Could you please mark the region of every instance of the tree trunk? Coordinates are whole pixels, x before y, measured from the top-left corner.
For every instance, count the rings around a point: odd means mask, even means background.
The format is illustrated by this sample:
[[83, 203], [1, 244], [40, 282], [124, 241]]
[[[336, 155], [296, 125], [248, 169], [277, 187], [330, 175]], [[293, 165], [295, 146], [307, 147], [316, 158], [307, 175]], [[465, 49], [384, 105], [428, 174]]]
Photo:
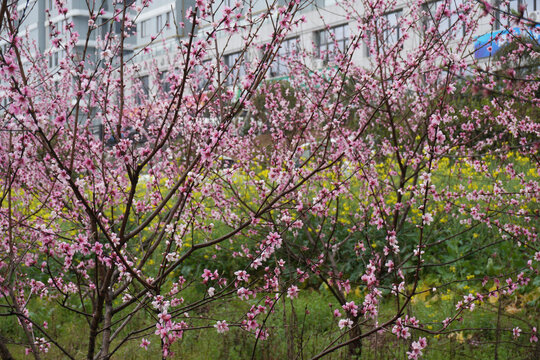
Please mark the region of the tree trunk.
[[[353, 359], [359, 359], [361, 358], [362, 350], [362, 340], [360, 337], [359, 339], [355, 341], [348, 345], [350, 358]], [[358, 317], [353, 319], [353, 326], [349, 334], [350, 339], [354, 338], [359, 337], [362, 335], [362, 331], [360, 326], [359, 323], [359, 319]]]
[[0, 335], [0, 359], [3, 360], [14, 360], [14, 359], [6, 345], [7, 339]]
[[104, 360], [109, 359], [109, 352], [111, 332], [112, 320], [112, 312], [113, 308], [112, 301], [112, 292], [109, 288], [106, 293], [105, 306], [105, 310], [103, 327], [102, 344], [99, 359]]

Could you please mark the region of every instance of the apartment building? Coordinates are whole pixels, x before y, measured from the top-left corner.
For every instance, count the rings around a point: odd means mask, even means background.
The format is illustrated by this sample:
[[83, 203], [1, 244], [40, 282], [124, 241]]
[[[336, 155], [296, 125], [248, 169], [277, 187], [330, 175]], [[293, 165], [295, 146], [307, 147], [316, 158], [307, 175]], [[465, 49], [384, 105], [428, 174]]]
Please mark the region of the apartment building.
[[[282, 44], [269, 74], [273, 78], [287, 77], [288, 69], [282, 59], [291, 53], [305, 50], [314, 55], [305, 59], [306, 65], [314, 69], [324, 67], [331, 61], [326, 54], [337, 45], [343, 51], [349, 44], [350, 36], [358, 27], [357, 20], [349, 14], [334, 0], [316, 0], [301, 10], [307, 21], [289, 35]], [[178, 48], [179, 41], [190, 32], [189, 20], [185, 18], [186, 10], [195, 5], [195, 0], [155, 0], [135, 18], [136, 31], [126, 42], [125, 51], [133, 56], [133, 61], [141, 65], [140, 75], [143, 82], [148, 81], [149, 66], [150, 62], [164, 70], [170, 67]], [[76, 31], [81, 34], [75, 51], [81, 52], [86, 42], [90, 16], [87, 0], [66, 0], [62, 2], [64, 10], [59, 10], [55, 0], [18, 0], [18, 9], [22, 22], [18, 23], [20, 36], [26, 36], [34, 44], [36, 50], [47, 55], [50, 67], [56, 67], [65, 55], [61, 47], [51, 41], [53, 32], [62, 33]], [[496, 35], [512, 27], [512, 21], [506, 14], [523, 12], [525, 18], [540, 21], [540, 0], [493, 0], [493, 7], [503, 10], [495, 12], [496, 22], [490, 23], [486, 17], [478, 29], [475, 57], [479, 58], [491, 56], [504, 42], [504, 37], [495, 39]], [[97, 29], [91, 32], [88, 41], [88, 55], [94, 57], [99, 55], [98, 39], [108, 32], [119, 34], [121, 30], [119, 22], [112, 21], [115, 9], [139, 0], [101, 0], [94, 3], [102, 8], [93, 22]], [[214, 61], [218, 54], [226, 66], [231, 67], [241, 55], [245, 62], [261, 54], [255, 47], [247, 54], [241, 54], [245, 44], [240, 33], [230, 36], [218, 36], [216, 48], [208, 54], [207, 61]], [[388, 26], [383, 35], [387, 46], [391, 46], [402, 36], [399, 24], [401, 16], [407, 13], [409, 6], [407, 1], [398, 1], [392, 10], [382, 16]], [[354, 52], [353, 60], [357, 65], [370, 66], [370, 53], [365, 47]], [[274, 29], [269, 22], [259, 30], [258, 43], [269, 42]], [[250, 0], [253, 15], [266, 10], [268, 2], [264, 0]], [[456, 21], [459, 14], [454, 13], [439, 24], [439, 32], [444, 32]], [[414, 34], [405, 41], [404, 50], [415, 48], [422, 34]], [[443, 0], [426, 1], [425, 8], [427, 13], [434, 12]], [[453, 0], [448, 3], [451, 11], [457, 9], [463, 0]], [[202, 37], [207, 28], [204, 24], [196, 29]], [[233, 5], [232, 0], [217, 2], [222, 6]], [[0, 40], [0, 47], [9, 46], [5, 40]], [[359, 3], [358, 15], [364, 13]], [[538, 31], [532, 37], [538, 39]], [[242, 75], [242, 67], [236, 71]], [[142, 51], [145, 47], [152, 51]]]
[[[86, 54], [91, 60], [95, 60], [100, 52], [98, 40], [108, 32], [119, 35], [121, 28], [120, 23], [111, 20], [114, 16], [115, 9], [123, 5], [113, 0], [102, 0], [96, 3], [96, 8], [89, 9], [87, 0], [70, 0], [58, 2], [54, 0], [19, 0], [17, 7], [19, 19], [15, 24], [19, 29], [19, 36], [27, 39], [31, 52], [37, 51], [48, 56], [48, 64], [50, 68], [55, 68], [66, 55], [61, 43], [57, 42], [54, 38], [65, 39], [71, 33], [77, 32], [80, 36], [75, 48], [75, 53], [82, 58], [84, 48], [87, 48]], [[135, 44], [135, 38], [128, 38], [125, 47], [127, 53], [131, 52]], [[0, 47], [8, 47], [7, 39], [1, 39]], [[94, 29], [88, 32], [90, 24], [94, 24]], [[91, 20], [91, 11], [96, 15]]]
[[[308, 67], [315, 70], [325, 67], [331, 61], [326, 54], [331, 53], [336, 44], [342, 51], [349, 46], [350, 37], [358, 27], [358, 21], [333, 0], [316, 0], [300, 12], [307, 21], [288, 35], [279, 48], [279, 52], [269, 72], [269, 77], [279, 79], [288, 76], [288, 67], [282, 59], [295, 52], [304, 50], [313, 55], [302, 59]], [[180, 1], [172, 1], [166, 5], [166, 1], [156, 3], [142, 13], [138, 22], [137, 48], [148, 45], [148, 39], [152, 39], [151, 52], [137, 55], [134, 60], [141, 64], [141, 73], [145, 74], [145, 70], [151, 60], [164, 70], [168, 68], [178, 42], [186, 33], [175, 33], [179, 29], [163, 24], [169, 24], [171, 10], [181, 19]], [[513, 0], [507, 1], [493, 0], [492, 7], [501, 11], [492, 10], [496, 18], [495, 22], [490, 22], [488, 17], [482, 18], [476, 33], [478, 38], [474, 47], [468, 50], [478, 59], [487, 58], [494, 54], [505, 42], [504, 36], [499, 36], [515, 26], [513, 16], [521, 12], [526, 19], [540, 19], [540, 0]], [[243, 53], [245, 43], [241, 33], [230, 36], [218, 36], [215, 48], [209, 54], [205, 63], [209, 65], [219, 56], [226, 68], [230, 68], [242, 57], [241, 61], [248, 62], [261, 55], [261, 51], [254, 48], [247, 53]], [[406, 1], [398, 1], [393, 8], [383, 15], [383, 22], [388, 25], [383, 34], [386, 46], [391, 46], [401, 37], [400, 18], [409, 11], [410, 3]], [[453, 0], [447, 3], [448, 9], [452, 14], [441, 21], [438, 25], [438, 33], [444, 33], [454, 25], [459, 17], [460, 5], [466, 0]], [[356, 64], [369, 67], [371, 58], [366, 45], [355, 51], [352, 59]], [[425, 26], [429, 27], [430, 15], [434, 15], [439, 5], [443, 4], [444, 0], [425, 1], [424, 9], [427, 13]], [[274, 31], [270, 22], [259, 30], [258, 43], [269, 42]], [[423, 34], [410, 34], [404, 44], [404, 50], [412, 49], [420, 43]], [[261, 0], [250, 2], [254, 14], [264, 10], [268, 2]], [[454, 28], [456, 37], [465, 36], [465, 27]], [[241, 66], [233, 75], [241, 77], [246, 72]], [[203, 25], [198, 28], [199, 36], [203, 36], [208, 28]], [[534, 31], [529, 34], [532, 38], [539, 39], [539, 31]], [[226, 0], [220, 3], [232, 5], [230, 0]], [[233, 77], [229, 77], [227, 84], [231, 86]], [[363, 14], [360, 3], [357, 14]], [[148, 82], [146, 75], [142, 75], [143, 81]], [[183, 10], [193, 4], [184, 4]], [[459, 41], [455, 41], [456, 48]]]

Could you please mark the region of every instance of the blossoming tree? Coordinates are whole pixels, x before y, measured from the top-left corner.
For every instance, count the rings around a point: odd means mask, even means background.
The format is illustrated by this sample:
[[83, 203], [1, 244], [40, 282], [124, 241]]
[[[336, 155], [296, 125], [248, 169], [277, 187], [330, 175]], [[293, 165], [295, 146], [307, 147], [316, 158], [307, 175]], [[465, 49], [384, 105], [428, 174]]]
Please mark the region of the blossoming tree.
[[[414, 0], [395, 24], [390, 20], [395, 3], [377, 0], [338, 3], [339, 12], [352, 23], [345, 47], [329, 29], [327, 51], [298, 50], [284, 56], [279, 45], [307, 20], [300, 14], [310, 3], [302, 1], [268, 4], [263, 11], [255, 14], [247, 1], [228, 6], [200, 0], [186, 13], [187, 36], [179, 40], [165, 79], [155, 62], [146, 62], [150, 83], [139, 82], [141, 67], [125, 49], [143, 5], [115, 2], [114, 16], [101, 26], [106, 29], [95, 54], [79, 45], [83, 37], [68, 23], [63, 31], [51, 32], [51, 43], [67, 55], [56, 68], [18, 30], [25, 12], [4, 0], [0, 12], [0, 30], [10, 45], [0, 51], [0, 91], [3, 98], [0, 140], [1, 179], [0, 242], [0, 315], [18, 324], [27, 353], [39, 360], [48, 351], [73, 359], [81, 356], [81, 350], [66, 346], [48, 325], [54, 320], [35, 309], [53, 306], [86, 326], [80, 330], [86, 359], [108, 359], [133, 342], [142, 350], [157, 343], [164, 358], [172, 355], [175, 343], [191, 330], [222, 334], [235, 330], [254, 336], [253, 358], [258, 345], [273, 334], [269, 323], [278, 305], [292, 302], [308, 288], [327, 288], [340, 306], [311, 316], [335, 318], [334, 337], [311, 355], [315, 360], [347, 346], [351, 355], [361, 356], [362, 341], [385, 332], [409, 344], [408, 357], [417, 360], [429, 343], [429, 335], [445, 333], [465, 313], [492, 299], [532, 290], [538, 271], [539, 131], [538, 69], [522, 73], [504, 65], [538, 50], [522, 36], [512, 36], [518, 45], [503, 58], [482, 62], [474, 60], [472, 43], [480, 22], [498, 21], [488, 3], [443, 1], [432, 7]], [[452, 311], [426, 320], [411, 312], [411, 302], [470, 283], [478, 289], [463, 296]], [[535, 322], [525, 319], [510, 330], [515, 338], [527, 333], [531, 349], [538, 343]], [[535, 24], [521, 14], [501, 13], [524, 33], [538, 34]], [[225, 63], [225, 38], [242, 39], [243, 48], [235, 62]], [[276, 60], [288, 64], [287, 83], [267, 80]], [[221, 318], [220, 306], [233, 300], [241, 304], [242, 317]], [[95, 24], [102, 7], [91, 1], [88, 35], [101, 28]], [[0, 356], [10, 358], [7, 339], [0, 329]], [[316, 70], [310, 58], [323, 57], [329, 65]], [[56, 0], [54, 12], [66, 15], [64, 2]], [[268, 42], [260, 43], [258, 33], [271, 28]], [[361, 56], [368, 60], [361, 66], [355, 59]], [[153, 52], [151, 43], [140, 52]], [[473, 260], [475, 274], [467, 274]], [[116, 22], [122, 31], [112, 32]]]

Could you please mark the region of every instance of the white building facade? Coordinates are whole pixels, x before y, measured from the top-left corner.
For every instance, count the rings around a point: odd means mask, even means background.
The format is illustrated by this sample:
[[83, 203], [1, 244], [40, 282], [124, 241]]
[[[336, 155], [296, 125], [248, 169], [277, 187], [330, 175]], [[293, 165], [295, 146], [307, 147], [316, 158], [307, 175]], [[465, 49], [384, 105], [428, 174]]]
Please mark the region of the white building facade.
[[[80, 35], [77, 47], [80, 53], [87, 47], [86, 56], [97, 58], [100, 51], [98, 39], [106, 33], [120, 34], [120, 22], [110, 20], [116, 15], [115, 10], [127, 5], [138, 6], [141, 11], [135, 18], [132, 36], [128, 37], [124, 48], [125, 52], [133, 55], [133, 62], [141, 66], [141, 79], [148, 75], [150, 61], [161, 70], [169, 69], [182, 39], [186, 38], [191, 29], [189, 20], [185, 18], [187, 9], [195, 7], [195, 0], [155, 0], [147, 6], [141, 7], [140, 0], [125, 0], [121, 1], [107, 0], [100, 1], [72, 0], [63, 1], [64, 12], [60, 12], [56, 0], [19, 0], [17, 9], [23, 21], [19, 24], [19, 34], [35, 44], [35, 49], [48, 57], [50, 67], [55, 68], [65, 55], [61, 47], [52, 43], [51, 33], [75, 31]], [[312, 55], [303, 59], [308, 67], [316, 70], [327, 65], [330, 60], [324, 53], [332, 51], [336, 44], [343, 51], [349, 46], [351, 35], [358, 31], [358, 20], [334, 0], [315, 0], [298, 14], [307, 20], [288, 34], [282, 45], [268, 75], [271, 79], [287, 77], [288, 67], [281, 59], [295, 52], [306, 51]], [[477, 30], [476, 36], [503, 31], [513, 24], [506, 14], [523, 12], [525, 18], [540, 21], [540, 0], [491, 0], [493, 8], [501, 11], [492, 10], [496, 21], [489, 22], [489, 17], [484, 18]], [[209, 52], [206, 60], [209, 65], [218, 57], [230, 68], [241, 55], [246, 63], [261, 54], [255, 47], [247, 54], [242, 54], [245, 44], [241, 32], [231, 35], [218, 35], [215, 48]], [[390, 45], [402, 36], [400, 26], [401, 16], [407, 13], [410, 6], [409, 2], [399, 1], [382, 16], [389, 29], [384, 34], [386, 43]], [[442, 33], [456, 22], [459, 15], [456, 11], [464, 0], [451, 0], [445, 3], [452, 15], [440, 22], [438, 31]], [[361, 66], [370, 66], [370, 55], [367, 46], [355, 50], [352, 61]], [[270, 41], [273, 29], [270, 21], [259, 30], [257, 42], [263, 44]], [[254, 14], [266, 11], [267, 2], [263, 0], [244, 1]], [[418, 45], [422, 34], [409, 34], [404, 46], [405, 51]], [[424, 6], [427, 14], [435, 12], [443, 0], [427, 1]], [[203, 24], [195, 29], [202, 36], [210, 26]], [[479, 58], [488, 56], [496, 51], [497, 43], [491, 53], [481, 52], [475, 54]], [[98, 28], [87, 38], [89, 22]], [[4, 37], [0, 42], [2, 49], [10, 45]], [[231, 0], [220, 1], [221, 6], [233, 5]], [[359, 2], [355, 14], [365, 13]], [[98, 8], [88, 9], [89, 2]], [[285, 5], [284, 0], [279, 0], [278, 5]], [[152, 51], [141, 51], [146, 47]], [[96, 14], [92, 20], [90, 13]]]

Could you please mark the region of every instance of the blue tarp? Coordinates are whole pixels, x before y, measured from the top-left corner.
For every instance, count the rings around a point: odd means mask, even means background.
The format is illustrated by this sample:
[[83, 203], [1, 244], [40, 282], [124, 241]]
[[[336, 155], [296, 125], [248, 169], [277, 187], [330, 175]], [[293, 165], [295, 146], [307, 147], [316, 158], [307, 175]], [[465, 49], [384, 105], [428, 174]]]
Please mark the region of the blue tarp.
[[[474, 44], [475, 52], [475, 58], [478, 59], [488, 57], [494, 54], [507, 43], [511, 41], [514, 38], [521, 35], [522, 29], [516, 27], [509, 30], [500, 30], [485, 34], [477, 37]], [[540, 36], [539, 27], [537, 26], [536, 28], [523, 31], [523, 33], [528, 35], [530, 38], [540, 42]]]

